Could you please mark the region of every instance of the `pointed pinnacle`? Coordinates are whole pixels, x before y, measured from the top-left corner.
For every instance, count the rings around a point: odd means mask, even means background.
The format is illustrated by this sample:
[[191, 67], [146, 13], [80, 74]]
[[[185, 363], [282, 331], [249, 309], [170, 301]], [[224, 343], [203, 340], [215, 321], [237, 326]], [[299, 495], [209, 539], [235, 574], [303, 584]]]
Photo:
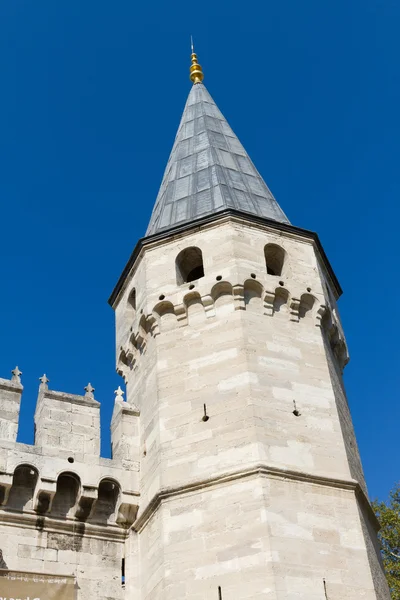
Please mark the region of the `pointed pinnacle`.
[[90, 382], [89, 382], [87, 386], [84, 388], [86, 392], [85, 396], [93, 398], [94, 397], [93, 393], [95, 390], [94, 386], [93, 388], [92, 386]]
[[46, 386], [47, 386], [48, 382], [50, 381], [47, 377], [45, 373], [43, 376], [39, 378], [39, 381], [41, 381], [41, 385]]
[[21, 382], [20, 376], [22, 375], [22, 371], [19, 370], [18, 366], [17, 366], [11, 371], [12, 375], [12, 381], [14, 381], [18, 383], [22, 383]]

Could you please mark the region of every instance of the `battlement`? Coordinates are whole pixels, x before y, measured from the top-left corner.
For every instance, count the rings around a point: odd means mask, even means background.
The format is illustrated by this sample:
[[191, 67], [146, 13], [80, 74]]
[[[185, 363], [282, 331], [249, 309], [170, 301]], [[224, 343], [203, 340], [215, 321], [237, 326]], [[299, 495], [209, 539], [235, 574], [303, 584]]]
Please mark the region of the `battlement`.
[[23, 512], [28, 519], [30, 514], [45, 515], [50, 518], [76, 519], [105, 525], [110, 524], [127, 526], [133, 522], [137, 511], [139, 486], [138, 435], [127, 436], [129, 428], [134, 432], [138, 414], [123, 401], [121, 388], [116, 391], [115, 408], [112, 420], [112, 435], [113, 459], [100, 458], [100, 404], [94, 397], [94, 389], [89, 383], [85, 389], [85, 396], [50, 390], [48, 386], [49, 381], [45, 375], [41, 378], [35, 414], [35, 439], [33, 445], [16, 442], [22, 393], [21, 372], [17, 367], [12, 373], [12, 379], [0, 379], [0, 509]]
[[84, 396], [53, 391], [48, 389], [48, 380], [44, 375], [41, 380], [35, 415], [35, 444], [51, 452], [57, 448], [57, 455], [72, 451], [72, 458], [78, 457], [86, 462], [91, 462], [100, 455], [100, 404], [94, 399], [94, 389], [90, 383], [86, 386]]

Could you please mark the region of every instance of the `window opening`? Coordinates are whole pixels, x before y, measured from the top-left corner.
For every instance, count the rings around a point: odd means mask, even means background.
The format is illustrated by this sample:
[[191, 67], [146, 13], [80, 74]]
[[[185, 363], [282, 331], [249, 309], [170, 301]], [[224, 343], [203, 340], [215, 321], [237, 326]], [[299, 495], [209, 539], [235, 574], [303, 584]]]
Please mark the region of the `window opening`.
[[191, 282], [204, 277], [204, 269], [202, 253], [199, 247], [190, 247], [181, 251], [176, 258], [176, 270], [177, 284], [180, 285]]
[[278, 276], [282, 275], [282, 273], [285, 257], [285, 251], [279, 246], [275, 244], [267, 244], [264, 249], [264, 253], [266, 265], [267, 272], [269, 275]]

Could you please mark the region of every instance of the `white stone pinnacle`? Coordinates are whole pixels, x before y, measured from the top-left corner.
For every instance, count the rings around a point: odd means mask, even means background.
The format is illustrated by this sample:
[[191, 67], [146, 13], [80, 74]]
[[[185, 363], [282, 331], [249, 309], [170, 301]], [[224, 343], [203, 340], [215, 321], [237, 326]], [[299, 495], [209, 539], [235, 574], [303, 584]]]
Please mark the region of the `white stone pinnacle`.
[[87, 397], [93, 398], [94, 396], [93, 391], [94, 393], [95, 389], [91, 384], [90, 381], [87, 386], [84, 388], [86, 392], [85, 395]]
[[118, 388], [113, 392], [116, 394], [116, 398], [114, 399], [119, 400], [117, 399], [124, 401], [123, 394], [124, 396], [124, 391], [122, 390], [120, 386], [118, 386]]
[[22, 371], [19, 370], [18, 366], [17, 366], [11, 371], [12, 375], [12, 381], [14, 381], [18, 383], [21, 383], [21, 379], [20, 376], [22, 375]]
[[49, 381], [50, 381], [47, 377], [45, 373], [43, 376], [39, 378], [39, 381], [41, 381], [41, 385], [46, 386], [46, 388]]

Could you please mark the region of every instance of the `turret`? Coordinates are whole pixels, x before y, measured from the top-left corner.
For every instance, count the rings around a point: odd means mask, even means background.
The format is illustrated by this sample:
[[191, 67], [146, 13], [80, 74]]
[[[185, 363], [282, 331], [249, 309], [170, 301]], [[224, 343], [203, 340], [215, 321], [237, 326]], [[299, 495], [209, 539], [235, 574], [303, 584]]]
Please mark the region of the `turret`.
[[[349, 358], [336, 304], [342, 291], [316, 234], [292, 225], [204, 86], [202, 70], [193, 51], [191, 74], [193, 82], [145, 237], [137, 245], [111, 297], [116, 316], [117, 369], [127, 385], [127, 403], [140, 414], [140, 505], [127, 560], [129, 594], [142, 600], [161, 598], [298, 598], [318, 600], [324, 597], [390, 599], [376, 548], [376, 520], [370, 507], [341, 374]], [[132, 419], [133, 438], [138, 432]]]

